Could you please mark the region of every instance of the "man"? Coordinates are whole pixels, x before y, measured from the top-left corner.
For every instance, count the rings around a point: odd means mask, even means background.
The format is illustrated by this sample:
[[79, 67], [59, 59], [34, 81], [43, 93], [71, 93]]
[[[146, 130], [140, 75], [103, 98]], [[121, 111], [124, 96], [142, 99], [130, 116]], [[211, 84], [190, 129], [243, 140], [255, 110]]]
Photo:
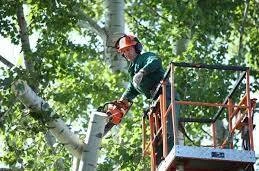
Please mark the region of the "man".
[[141, 54], [142, 49], [142, 45], [136, 37], [129, 35], [124, 35], [116, 42], [116, 47], [118, 51], [126, 60], [130, 62], [128, 71], [130, 76], [130, 83], [128, 87], [120, 99], [123, 100], [132, 101], [136, 96], [140, 94], [144, 94], [148, 99], [151, 98], [152, 94], [163, 77], [165, 72], [162, 66], [161, 59], [157, 57], [154, 53], [148, 52]]
[[[152, 97], [158, 85], [163, 78], [165, 73], [164, 68], [163, 70], [161, 59], [155, 54], [151, 52], [141, 53], [142, 49], [142, 45], [139, 40], [135, 36], [129, 35], [124, 35], [118, 39], [115, 46], [117, 50], [126, 60], [130, 62], [129, 66], [128, 71], [130, 78], [130, 82], [126, 90], [123, 94], [120, 100], [125, 104], [127, 104], [133, 100], [136, 97], [141, 94], [145, 95], [149, 99]], [[173, 146], [173, 133], [172, 116], [168, 115], [168, 120], [167, 124], [168, 130], [168, 149], [170, 150]], [[170, 84], [167, 80], [167, 92], [166, 94], [167, 108], [171, 102], [171, 91]], [[162, 146], [158, 147], [157, 157], [158, 163], [160, 162], [162, 155]], [[176, 110], [177, 116], [179, 112], [179, 106]]]

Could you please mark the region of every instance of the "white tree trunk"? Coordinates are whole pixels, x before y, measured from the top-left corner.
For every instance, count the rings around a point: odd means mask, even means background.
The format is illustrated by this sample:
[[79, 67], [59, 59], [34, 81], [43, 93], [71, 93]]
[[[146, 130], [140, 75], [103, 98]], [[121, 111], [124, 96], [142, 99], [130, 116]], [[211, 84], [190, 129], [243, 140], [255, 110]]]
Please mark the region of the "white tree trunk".
[[56, 139], [50, 131], [49, 129], [45, 134], [44, 136], [47, 143], [52, 149], [55, 143], [56, 143]]
[[103, 28], [99, 26], [97, 22], [93, 20], [81, 10], [80, 11], [79, 7], [74, 7], [73, 12], [78, 15], [79, 20], [78, 23], [79, 26], [90, 30], [99, 35], [103, 42], [105, 48], [104, 55], [108, 61], [106, 62], [110, 64], [110, 68], [114, 71], [126, 71], [126, 69], [127, 63], [123, 57], [117, 53], [114, 45], [115, 45], [116, 40], [124, 34], [125, 30], [124, 9], [125, 4], [123, 0], [105, 0], [104, 2], [105, 18], [105, 27]]
[[79, 169], [79, 165], [81, 160], [79, 158], [73, 157], [72, 165], [71, 170], [74, 171], [78, 171]]
[[[44, 120], [46, 120], [52, 134], [68, 149], [71, 154], [79, 159], [81, 157], [81, 162], [79, 170], [95, 170], [97, 161], [97, 153], [102, 136], [106, 119], [103, 113], [102, 114], [98, 113], [94, 116], [97, 120], [96, 124], [89, 125], [89, 130], [87, 137], [86, 144], [80, 141], [80, 139], [73, 133], [69, 129], [62, 120], [58, 118], [54, 118], [54, 113], [47, 103], [42, 98], [38, 97], [26, 83], [26, 82], [19, 80], [13, 84], [12, 89], [25, 106], [26, 106], [33, 112], [41, 113]], [[102, 39], [104, 43], [105, 51], [105, 56], [110, 60], [109, 62], [113, 71], [126, 71], [127, 64], [125, 59], [120, 56], [116, 51], [114, 46], [116, 41], [119, 37], [123, 35], [125, 29], [124, 12], [124, 8], [125, 4], [123, 0], [104, 0], [104, 6], [106, 11], [105, 16], [106, 23], [105, 28], [102, 28], [95, 22], [89, 17], [85, 16], [79, 11], [81, 18], [85, 19], [86, 27], [88, 27], [98, 34]], [[22, 44], [25, 45], [24, 50], [29, 50], [30, 45], [28, 37], [26, 34], [26, 23], [23, 16], [23, 11], [21, 6], [17, 14], [19, 19], [21, 31], [23, 37]], [[79, 164], [75, 164], [77, 170], [78, 165]], [[32, 71], [34, 70], [30, 68]], [[84, 151], [82, 154], [82, 150]]]
[[178, 55], [182, 55], [182, 53], [186, 51], [188, 41], [190, 41], [186, 38], [183, 38], [176, 41], [176, 54]]
[[97, 161], [98, 157], [97, 152], [99, 151], [100, 147], [101, 140], [104, 132], [104, 127], [108, 120], [106, 113], [97, 112], [93, 112], [90, 119], [87, 132], [87, 136], [85, 142], [85, 143], [82, 154], [81, 162], [79, 167], [79, 171], [95, 171], [97, 166]]
[[120, 37], [125, 33], [125, 29], [124, 10], [125, 4], [123, 0], [106, 0], [104, 1], [105, 13], [105, 23], [106, 23], [105, 27], [108, 33], [109, 33], [105, 43], [105, 56], [110, 60], [109, 62], [113, 71], [126, 71], [127, 63], [125, 59], [120, 55], [116, 52], [115, 45], [116, 40]]
[[70, 130], [66, 125], [65, 122], [58, 118], [53, 118], [54, 114], [55, 114], [50, 107], [47, 102], [46, 103], [43, 99], [36, 95], [36, 93], [32, 91], [32, 89], [28, 86], [26, 82], [21, 80], [18, 80], [12, 85], [12, 89], [15, 94], [25, 106], [26, 106], [33, 112], [41, 113], [45, 113], [44, 117], [46, 117], [42, 119], [48, 120], [47, 123], [51, 132], [68, 150], [72, 155], [77, 157], [78, 158], [82, 157], [81, 156], [81, 152], [83, 147], [83, 142], [72, 132]]
[[[33, 112], [42, 113], [43, 119], [47, 120], [46, 122], [51, 132], [68, 150], [76, 159], [74, 157], [73, 170], [78, 171], [76, 170], [83, 171], [91, 171], [96, 170], [97, 160], [97, 153], [100, 148], [100, 144], [104, 130], [104, 126], [108, 120], [107, 114], [99, 112], [94, 112], [91, 116], [89, 123], [86, 139], [84, 143], [72, 132], [70, 130], [66, 125], [63, 120], [58, 118], [54, 118], [54, 113], [47, 103], [34, 92], [32, 90], [25, 81], [19, 80], [12, 84], [12, 89], [16, 96], [20, 99], [22, 103], [26, 106]], [[82, 160], [78, 169], [78, 159]]]

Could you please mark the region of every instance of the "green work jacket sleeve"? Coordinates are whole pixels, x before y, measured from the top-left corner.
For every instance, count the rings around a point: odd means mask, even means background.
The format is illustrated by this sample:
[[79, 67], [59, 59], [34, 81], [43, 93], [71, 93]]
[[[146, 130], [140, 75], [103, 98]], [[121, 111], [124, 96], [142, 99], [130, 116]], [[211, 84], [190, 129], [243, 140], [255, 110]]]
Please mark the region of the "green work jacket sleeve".
[[[140, 94], [144, 95], [148, 98], [151, 98], [151, 94], [155, 89], [158, 84], [163, 77], [164, 73], [164, 68], [163, 70], [161, 59], [155, 54], [151, 52], [147, 52], [137, 56], [130, 64], [128, 70], [128, 71], [130, 78], [130, 83], [128, 87], [122, 96], [122, 99], [126, 99], [132, 101], [136, 96]], [[140, 71], [141, 69], [144, 70], [144, 75], [141, 82], [138, 87], [134, 87], [132, 82], [133, 80], [134, 75]]]
[[121, 99], [125, 100], [125, 99], [129, 101], [132, 101], [136, 96], [140, 94], [134, 87], [131, 81], [128, 85], [127, 89], [126, 90], [123, 94], [121, 98]]

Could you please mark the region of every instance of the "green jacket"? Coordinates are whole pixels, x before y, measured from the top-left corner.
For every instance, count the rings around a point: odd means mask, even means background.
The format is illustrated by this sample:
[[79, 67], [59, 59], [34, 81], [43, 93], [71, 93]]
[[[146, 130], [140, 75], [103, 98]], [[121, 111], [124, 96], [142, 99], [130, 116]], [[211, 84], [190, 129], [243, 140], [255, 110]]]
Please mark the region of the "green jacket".
[[[156, 54], [150, 52], [146, 52], [137, 56], [130, 64], [128, 70], [130, 78], [130, 82], [127, 89], [126, 90], [122, 95], [122, 99], [126, 99], [130, 101], [132, 101], [136, 96], [140, 94], [144, 94], [147, 98], [151, 98], [151, 91], [154, 91], [156, 87], [162, 79], [164, 75], [165, 72], [162, 66], [162, 64], [161, 59], [156, 56]], [[135, 88], [132, 81], [133, 77], [140, 69], [144, 69], [145, 73], [139, 87]]]

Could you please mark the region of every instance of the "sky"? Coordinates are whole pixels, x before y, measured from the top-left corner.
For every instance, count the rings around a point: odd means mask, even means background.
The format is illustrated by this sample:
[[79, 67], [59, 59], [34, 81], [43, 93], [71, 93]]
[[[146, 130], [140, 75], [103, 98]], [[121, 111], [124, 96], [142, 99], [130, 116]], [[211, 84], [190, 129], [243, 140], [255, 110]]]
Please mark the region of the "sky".
[[[4, 57], [8, 60], [14, 64], [17, 64], [18, 60], [18, 58], [21, 58], [22, 56], [21, 50], [21, 46], [19, 46], [11, 44], [11, 40], [7, 38], [4, 38], [0, 36], [0, 55]], [[259, 113], [255, 113], [254, 118], [255, 123], [257, 126], [254, 131], [254, 137], [255, 151], [257, 156], [259, 157]], [[37, 38], [36, 40], [37, 35], [30, 39], [30, 41], [32, 48], [35, 46], [36, 42]], [[257, 98], [259, 102], [259, 91], [255, 94], [251, 94], [251, 98]], [[2, 146], [1, 139], [0, 140], [0, 157], [2, 153], [1, 150], [1, 144]], [[73, 41], [83, 41], [81, 40], [76, 40], [76, 39]], [[2, 66], [1, 62], [0, 61], [0, 66]], [[259, 171], [259, 168], [256, 170]], [[73, 36], [71, 37], [75, 37], [77, 36]]]
[[11, 44], [11, 40], [8, 38], [4, 38], [0, 36], [0, 55], [4, 57], [14, 64], [17, 62], [18, 56], [20, 56], [21, 47], [16, 45]]

